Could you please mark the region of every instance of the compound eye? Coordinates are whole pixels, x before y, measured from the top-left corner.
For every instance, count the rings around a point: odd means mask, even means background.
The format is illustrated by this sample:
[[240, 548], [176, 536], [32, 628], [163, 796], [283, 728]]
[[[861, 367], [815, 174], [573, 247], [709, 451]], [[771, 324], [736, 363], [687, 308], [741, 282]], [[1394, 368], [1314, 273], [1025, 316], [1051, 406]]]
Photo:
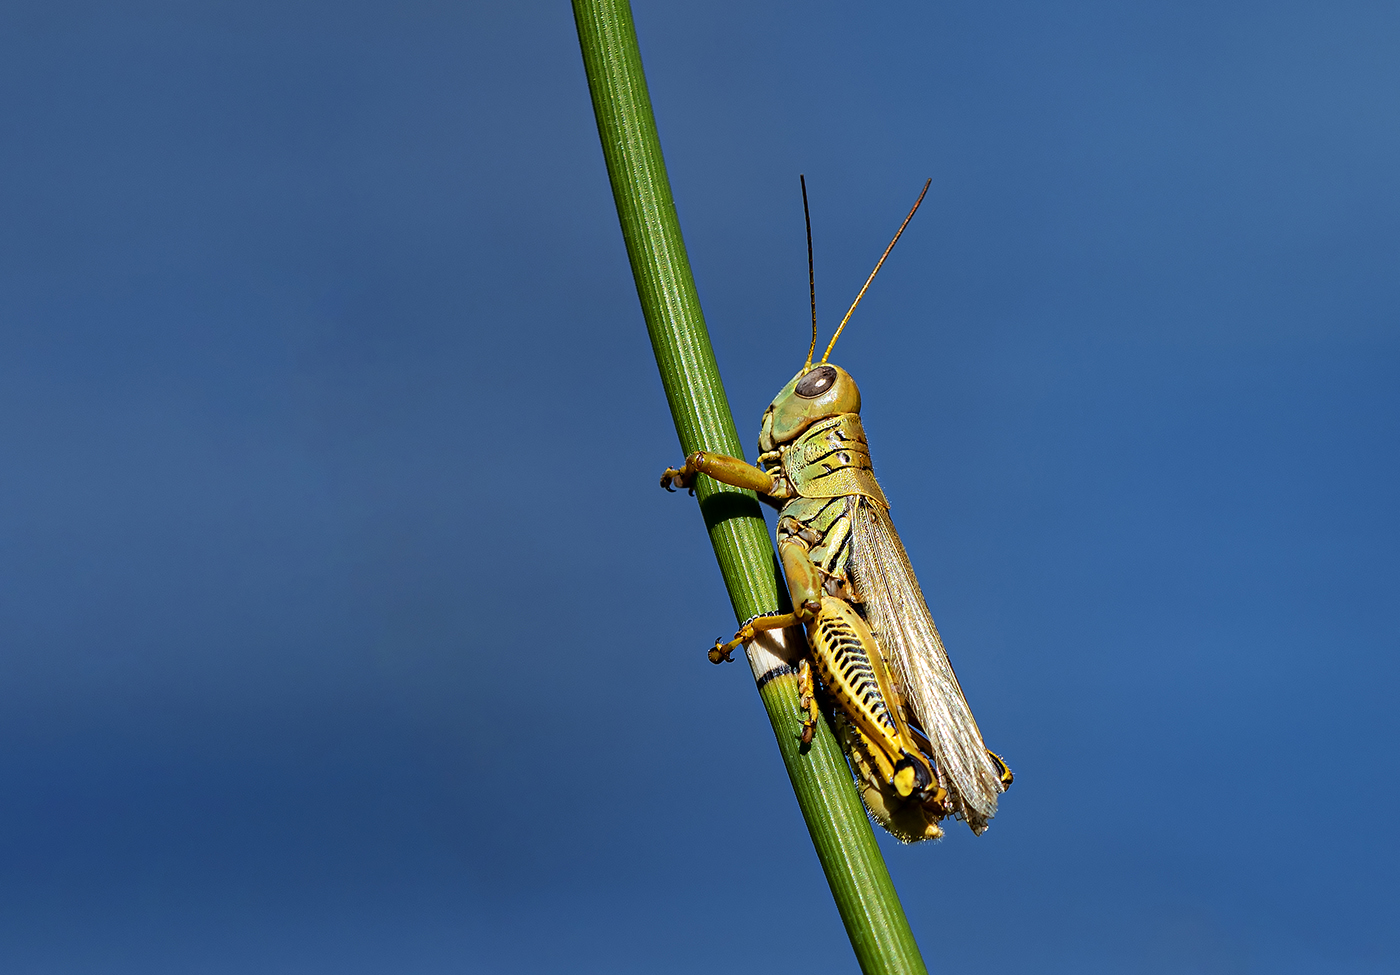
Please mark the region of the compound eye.
[[800, 397], [810, 399], [818, 397], [831, 389], [836, 381], [837, 375], [835, 368], [829, 365], [819, 365], [804, 375], [798, 382], [795, 388], [795, 393]]

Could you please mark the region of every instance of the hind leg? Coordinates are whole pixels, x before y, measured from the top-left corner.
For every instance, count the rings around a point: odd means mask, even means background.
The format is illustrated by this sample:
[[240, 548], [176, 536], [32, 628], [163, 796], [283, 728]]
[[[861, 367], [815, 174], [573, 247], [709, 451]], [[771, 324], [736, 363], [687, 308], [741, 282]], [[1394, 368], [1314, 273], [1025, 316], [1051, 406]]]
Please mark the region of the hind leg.
[[813, 673], [810, 661], [804, 657], [800, 662], [798, 670], [799, 694], [799, 706], [804, 712], [802, 728], [799, 740], [803, 746], [812, 744], [820, 714], [816, 700]]

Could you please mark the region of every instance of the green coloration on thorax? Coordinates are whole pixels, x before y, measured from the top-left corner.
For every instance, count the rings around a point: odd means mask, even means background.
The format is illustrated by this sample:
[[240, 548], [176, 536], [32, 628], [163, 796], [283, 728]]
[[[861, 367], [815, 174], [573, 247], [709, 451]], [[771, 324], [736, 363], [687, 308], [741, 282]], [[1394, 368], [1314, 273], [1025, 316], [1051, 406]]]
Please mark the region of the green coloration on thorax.
[[814, 368], [807, 366], [783, 388], [765, 413], [759, 439], [760, 465], [781, 476], [790, 494], [780, 511], [780, 535], [787, 518], [800, 525], [814, 560], [828, 575], [845, 579], [849, 550], [851, 497], [865, 497], [888, 510], [889, 504], [874, 477], [869, 449], [860, 419], [860, 392], [853, 379], [842, 368], [824, 363]]
[[862, 495], [888, 508], [888, 503], [874, 478], [870, 460], [870, 454], [859, 415], [855, 413], [844, 413], [819, 421], [781, 451], [783, 471], [800, 497], [814, 499]]

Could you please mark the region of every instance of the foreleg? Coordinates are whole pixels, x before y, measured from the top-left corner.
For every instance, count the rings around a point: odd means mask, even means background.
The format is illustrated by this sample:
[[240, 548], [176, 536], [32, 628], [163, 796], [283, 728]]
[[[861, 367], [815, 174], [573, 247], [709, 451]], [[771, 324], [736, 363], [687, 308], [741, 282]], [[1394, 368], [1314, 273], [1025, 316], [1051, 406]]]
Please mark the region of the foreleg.
[[680, 469], [667, 467], [660, 480], [661, 486], [670, 492], [678, 488], [689, 489], [693, 495], [696, 476], [703, 473], [724, 484], [753, 490], [763, 495], [773, 495], [778, 478], [740, 459], [709, 452], [700, 451], [691, 454]]

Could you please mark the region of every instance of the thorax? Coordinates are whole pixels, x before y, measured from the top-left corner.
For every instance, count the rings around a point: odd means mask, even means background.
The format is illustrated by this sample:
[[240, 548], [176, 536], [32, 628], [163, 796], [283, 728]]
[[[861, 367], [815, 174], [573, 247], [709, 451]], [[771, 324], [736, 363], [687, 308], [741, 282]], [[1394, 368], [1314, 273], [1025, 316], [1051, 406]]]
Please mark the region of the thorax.
[[873, 474], [868, 446], [858, 413], [844, 413], [821, 420], [780, 450], [783, 473], [798, 498], [813, 499], [860, 495], [870, 498], [887, 509], [889, 505]]

